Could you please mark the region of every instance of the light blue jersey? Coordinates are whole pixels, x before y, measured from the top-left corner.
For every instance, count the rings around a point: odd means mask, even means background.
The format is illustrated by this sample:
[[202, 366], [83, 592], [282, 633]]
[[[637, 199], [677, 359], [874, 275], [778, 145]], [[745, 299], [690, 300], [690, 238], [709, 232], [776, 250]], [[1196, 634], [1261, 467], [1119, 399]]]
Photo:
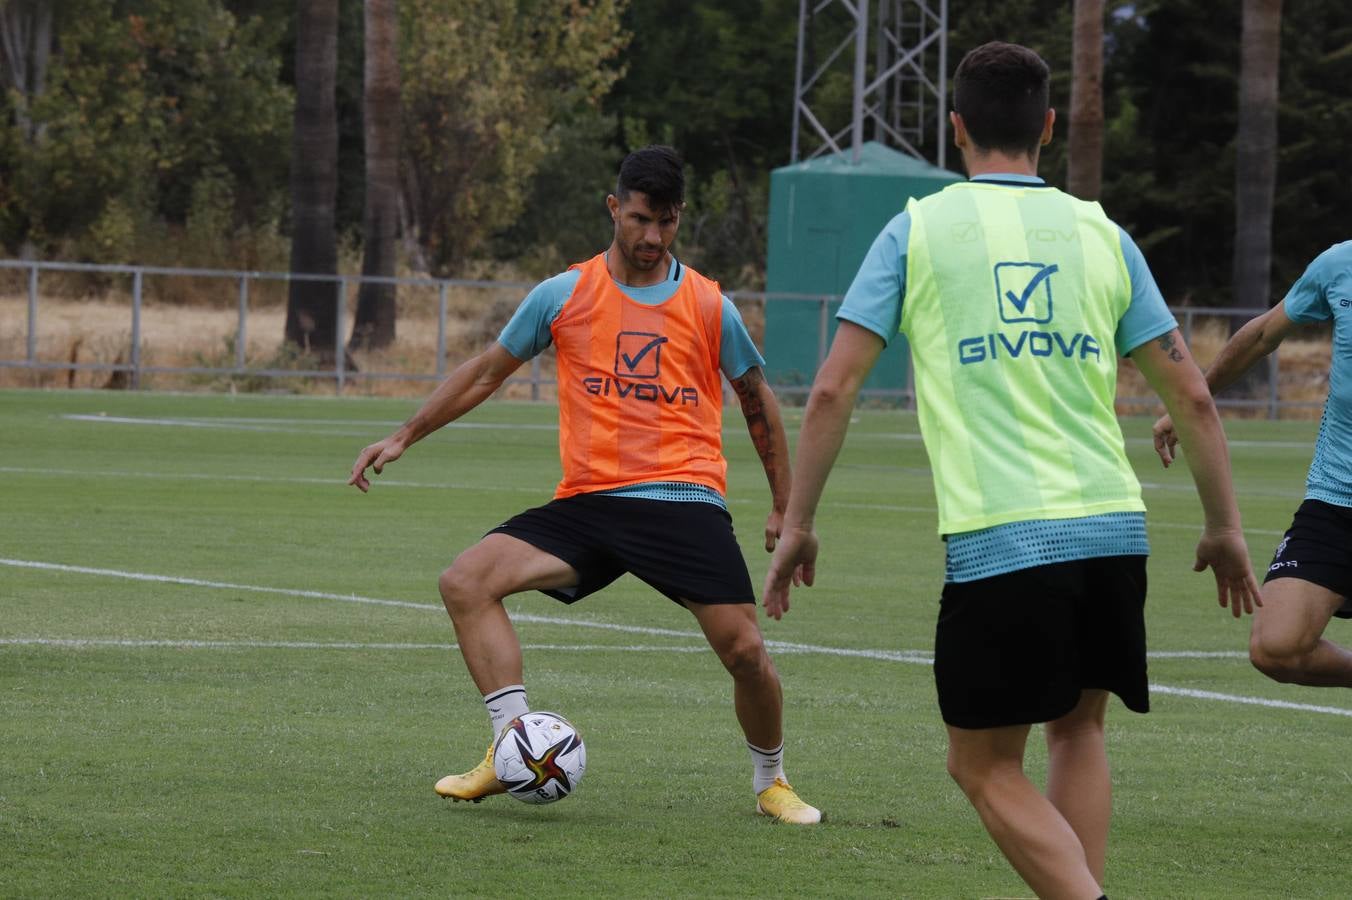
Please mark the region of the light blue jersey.
[[[580, 270], [572, 269], [545, 280], [530, 291], [498, 337], [498, 341], [515, 359], [528, 360], [545, 350], [552, 342], [551, 326], [563, 309], [581, 275]], [[735, 305], [724, 295], [721, 321], [720, 370], [730, 380], [740, 377], [753, 367], [764, 367], [765, 361], [749, 335]], [[663, 482], [647, 482], [606, 492], [618, 496], [665, 500], [711, 502], [726, 509], [726, 503], [718, 492], [703, 485]], [[651, 286], [632, 286], [615, 282], [620, 291], [635, 301], [648, 305], [656, 305], [672, 298], [681, 282], [686, 268], [673, 257], [666, 280]]]
[[1313, 260], [1284, 299], [1285, 312], [1293, 322], [1302, 323], [1333, 321], [1333, 340], [1328, 396], [1307, 481], [1306, 498], [1344, 507], [1352, 507], [1352, 240], [1331, 247]]
[[[580, 278], [580, 271], [574, 268], [539, 283], [525, 298], [499, 336], [498, 341], [517, 359], [528, 360], [544, 351], [552, 342], [551, 326], [560, 313]], [[750, 337], [735, 305], [724, 295], [720, 347], [720, 368], [729, 381], [739, 377], [754, 367], [764, 367], [765, 361]], [[654, 285], [638, 287], [615, 283], [627, 297], [647, 305], [657, 305], [671, 298], [678, 288], [686, 268], [673, 257], [667, 280]]]
[[[946, 581], [959, 582], [977, 580], [1038, 565], [1111, 555], [1141, 555], [1149, 553], [1143, 513], [1115, 513], [1079, 518], [1015, 522], [976, 531], [947, 535]], [[906, 286], [907, 256], [911, 224], [910, 214], [903, 212], [890, 221], [874, 242], [844, 298], [836, 317], [868, 329], [889, 343], [899, 331]], [[1122, 356], [1177, 327], [1139, 248], [1125, 231], [1118, 229], [1132, 290], [1131, 303], [1118, 324], [1115, 334], [1116, 351]], [[1040, 177], [1010, 174], [978, 175], [973, 181], [1005, 182], [1022, 186], [1046, 184]]]

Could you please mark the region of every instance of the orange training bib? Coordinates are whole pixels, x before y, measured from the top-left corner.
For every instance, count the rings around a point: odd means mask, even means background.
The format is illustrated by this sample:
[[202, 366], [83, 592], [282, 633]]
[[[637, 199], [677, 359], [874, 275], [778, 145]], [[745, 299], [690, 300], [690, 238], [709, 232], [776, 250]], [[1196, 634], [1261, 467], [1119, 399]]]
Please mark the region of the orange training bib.
[[557, 356], [562, 477], [555, 498], [649, 482], [683, 482], [704, 485], [726, 495], [726, 462], [721, 451], [722, 388], [719, 364], [722, 306], [720, 286], [687, 267], [675, 294], [660, 305], [645, 305], [626, 296], [610, 277], [603, 253], [575, 266], [582, 274], [551, 328]]

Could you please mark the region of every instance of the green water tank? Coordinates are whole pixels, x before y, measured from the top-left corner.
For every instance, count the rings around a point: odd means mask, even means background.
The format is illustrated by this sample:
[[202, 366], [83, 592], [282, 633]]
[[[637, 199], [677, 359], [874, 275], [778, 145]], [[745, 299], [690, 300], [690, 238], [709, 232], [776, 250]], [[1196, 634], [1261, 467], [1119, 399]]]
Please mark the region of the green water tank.
[[[858, 164], [851, 161], [851, 153], [821, 157], [776, 169], [771, 174], [767, 292], [837, 296], [844, 294], [878, 233], [886, 223], [903, 210], [909, 197], [923, 197], [959, 180], [961, 176], [875, 142], [864, 143]], [[807, 388], [835, 332], [837, 302], [771, 298], [766, 302], [764, 347], [769, 379], [775, 386]], [[908, 387], [908, 354], [903, 337], [893, 339], [864, 386], [866, 392], [897, 396]]]

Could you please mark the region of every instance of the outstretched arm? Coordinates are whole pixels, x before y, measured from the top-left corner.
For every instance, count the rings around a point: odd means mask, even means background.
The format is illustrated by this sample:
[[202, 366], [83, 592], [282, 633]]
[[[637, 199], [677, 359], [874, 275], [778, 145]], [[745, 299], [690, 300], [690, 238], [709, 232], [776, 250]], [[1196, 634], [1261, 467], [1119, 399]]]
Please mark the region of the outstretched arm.
[[765, 527], [765, 548], [768, 553], [773, 551], [781, 529], [783, 516], [786, 511], [791, 483], [791, 474], [787, 440], [777, 399], [766, 381], [761, 367], [753, 367], [731, 382], [739, 400], [752, 441], [764, 467], [772, 496], [772, 508]]
[[1219, 605], [1229, 606], [1236, 617], [1262, 604], [1245, 543], [1234, 493], [1225, 435], [1205, 378], [1192, 358], [1177, 328], [1135, 349], [1130, 354], [1150, 384], [1163, 400], [1188, 451], [1186, 459], [1204, 509], [1205, 527], [1197, 548], [1195, 572], [1211, 567], [1216, 580]]
[[844, 440], [859, 389], [884, 347], [882, 339], [872, 332], [849, 321], [841, 321], [827, 358], [816, 375], [801, 426], [791, 491], [780, 540], [768, 571], [763, 593], [763, 602], [768, 615], [778, 620], [788, 610], [790, 583], [812, 585], [815, 579], [817, 539], [813, 531], [814, 516], [828, 476]]
[[370, 484], [364, 472], [369, 466], [378, 476], [385, 465], [398, 459], [409, 446], [471, 410], [493, 394], [522, 363], [495, 340], [488, 349], [457, 367], [432, 393], [414, 415], [390, 436], [363, 449], [356, 459], [348, 483], [366, 493]]
[[[1249, 321], [1229, 339], [1207, 371], [1205, 378], [1212, 396], [1237, 380], [1257, 362], [1274, 351], [1296, 325], [1285, 312], [1285, 300], [1265, 313]], [[1167, 415], [1158, 419], [1153, 428], [1155, 449], [1166, 469], [1175, 459], [1175, 448], [1180, 439], [1175, 430], [1172, 418]]]

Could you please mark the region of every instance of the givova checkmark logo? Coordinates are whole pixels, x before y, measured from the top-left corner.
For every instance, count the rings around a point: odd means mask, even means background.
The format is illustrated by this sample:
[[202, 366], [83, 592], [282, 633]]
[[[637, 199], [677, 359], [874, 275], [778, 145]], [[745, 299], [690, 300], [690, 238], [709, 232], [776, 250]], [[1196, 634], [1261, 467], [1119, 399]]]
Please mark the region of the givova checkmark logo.
[[617, 377], [654, 379], [659, 376], [660, 368], [661, 345], [667, 342], [668, 338], [654, 333], [623, 331], [617, 335], [617, 346], [614, 372]]
[[1052, 276], [1059, 271], [1057, 265], [1034, 262], [1001, 262], [994, 266], [995, 283], [1001, 321], [1008, 323], [1024, 323], [1045, 324], [1051, 322], [1053, 315]]

